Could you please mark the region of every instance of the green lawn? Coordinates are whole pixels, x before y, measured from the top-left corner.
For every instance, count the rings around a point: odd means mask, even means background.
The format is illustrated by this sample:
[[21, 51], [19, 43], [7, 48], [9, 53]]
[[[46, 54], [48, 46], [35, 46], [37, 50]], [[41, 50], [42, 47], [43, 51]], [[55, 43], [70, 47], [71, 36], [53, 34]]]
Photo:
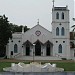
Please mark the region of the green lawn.
[[[0, 72], [4, 71], [3, 70], [3, 68], [8, 67], [10, 67], [12, 62], [7, 62], [0, 62]], [[30, 62], [23, 62], [27, 64]], [[18, 64], [17, 63], [19, 62], [13, 62], [14, 63]]]
[[[57, 65], [57, 67], [64, 68], [66, 72], [67, 71], [75, 71], [75, 62], [51, 62], [51, 64], [54, 63], [58, 64]], [[11, 66], [11, 62], [0, 62], [0, 72], [4, 71], [2, 69], [6, 67], [10, 67]], [[17, 63], [17, 62], [16, 61], [16, 63]], [[26, 61], [26, 63], [27, 63], [27, 62]]]
[[5, 67], [7, 67], [11, 66], [11, 63], [9, 62], [0, 62], [0, 72], [4, 70], [2, 69]]
[[[65, 71], [75, 71], [75, 62], [56, 62], [57, 66], [57, 67], [64, 68]], [[54, 61], [54, 63], [55, 63], [55, 62]]]

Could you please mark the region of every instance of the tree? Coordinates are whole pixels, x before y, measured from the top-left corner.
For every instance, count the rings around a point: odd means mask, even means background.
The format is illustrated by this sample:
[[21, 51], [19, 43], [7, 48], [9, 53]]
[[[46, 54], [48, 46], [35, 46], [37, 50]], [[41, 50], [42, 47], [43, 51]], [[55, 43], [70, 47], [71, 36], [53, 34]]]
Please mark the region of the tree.
[[[12, 23], [9, 23], [8, 18], [4, 15], [2, 16], [0, 16], [0, 56], [4, 56], [6, 53], [6, 46], [9, 41], [9, 38], [12, 38], [12, 33], [17, 32], [22, 32], [22, 29], [23, 25], [21, 25], [19, 26]], [[28, 26], [24, 26], [24, 31], [26, 31], [30, 29], [26, 27]]]
[[[22, 29], [23, 25], [21, 25], [19, 26], [12, 23], [10, 23], [11, 28], [12, 32], [12, 33], [17, 32], [22, 32]], [[26, 27], [28, 26], [24, 26], [24, 32], [26, 32], [28, 30], [30, 29]]]
[[[75, 29], [75, 24], [72, 26], [73, 30], [71, 31], [74, 31]], [[75, 21], [75, 18], [73, 18], [73, 21]]]
[[4, 15], [2, 16], [0, 16], [0, 56], [4, 56], [6, 52], [5, 50], [7, 50], [5, 48], [8, 42], [9, 38], [12, 38], [11, 28], [7, 17]]
[[72, 25], [74, 26], [70, 27], [74, 29], [71, 31], [74, 31], [75, 29], [75, 25]]

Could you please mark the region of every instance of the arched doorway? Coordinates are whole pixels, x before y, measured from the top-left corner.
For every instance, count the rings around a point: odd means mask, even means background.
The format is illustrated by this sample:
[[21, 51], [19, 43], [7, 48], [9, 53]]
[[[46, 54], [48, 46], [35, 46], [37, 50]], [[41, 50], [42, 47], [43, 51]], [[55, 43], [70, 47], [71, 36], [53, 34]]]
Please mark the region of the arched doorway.
[[47, 43], [46, 50], [46, 56], [50, 56], [51, 54], [50, 45], [51, 44]]
[[37, 41], [35, 47], [35, 56], [41, 56], [41, 45], [39, 41]]
[[30, 44], [28, 42], [26, 45], [26, 56], [29, 56], [30, 54]]

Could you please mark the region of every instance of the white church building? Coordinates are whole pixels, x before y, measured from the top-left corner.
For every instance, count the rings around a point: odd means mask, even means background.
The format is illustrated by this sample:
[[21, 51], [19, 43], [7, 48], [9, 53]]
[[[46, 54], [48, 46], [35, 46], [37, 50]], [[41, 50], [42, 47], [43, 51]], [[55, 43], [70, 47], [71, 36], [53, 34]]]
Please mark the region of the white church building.
[[24, 33], [24, 28], [23, 26], [22, 31], [21, 33], [17, 32], [12, 34], [12, 39], [9, 39], [9, 42], [6, 47], [6, 52], [7, 58], [11, 58], [23, 60], [61, 60], [62, 58], [69, 59], [74, 59], [74, 49], [70, 49], [70, 36], [69, 23], [70, 25], [69, 16], [69, 10], [67, 6], [65, 7], [54, 7], [53, 5], [52, 12], [52, 24], [51, 22], [52, 28], [52, 32], [49, 31], [40, 25], [39, 26], [39, 21], [38, 21], [36, 26], [35, 26], [29, 30], [25, 32]]

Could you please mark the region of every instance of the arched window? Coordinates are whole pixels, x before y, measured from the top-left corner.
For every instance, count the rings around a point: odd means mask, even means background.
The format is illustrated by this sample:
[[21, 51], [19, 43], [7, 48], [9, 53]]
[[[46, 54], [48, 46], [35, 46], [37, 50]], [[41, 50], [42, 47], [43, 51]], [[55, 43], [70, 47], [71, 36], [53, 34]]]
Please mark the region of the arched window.
[[58, 47], [58, 53], [62, 53], [62, 46], [61, 43]]
[[57, 26], [56, 31], [56, 36], [59, 36], [59, 28]]
[[61, 29], [61, 35], [64, 36], [65, 34], [65, 30], [63, 26]]
[[59, 13], [57, 11], [56, 15], [56, 19], [59, 19]]
[[18, 47], [16, 43], [14, 46], [14, 53], [17, 53], [18, 51]]
[[64, 19], [64, 13], [62, 12], [61, 18]]

